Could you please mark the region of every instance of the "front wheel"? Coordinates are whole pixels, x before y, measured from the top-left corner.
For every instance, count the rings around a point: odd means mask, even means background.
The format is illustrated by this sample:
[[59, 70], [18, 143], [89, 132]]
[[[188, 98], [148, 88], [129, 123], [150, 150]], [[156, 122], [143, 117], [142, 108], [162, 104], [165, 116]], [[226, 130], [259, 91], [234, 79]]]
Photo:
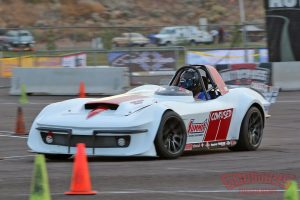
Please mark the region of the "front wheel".
[[185, 127], [184, 123], [179, 115], [172, 111], [167, 111], [162, 117], [161, 121], [155, 140], [155, 145], [158, 156], [168, 159], [174, 159], [179, 157], [183, 152], [186, 144], [187, 136]]
[[232, 147], [229, 147], [230, 150], [237, 151], [252, 151], [257, 149], [260, 145], [262, 138], [264, 125], [263, 124], [263, 117], [261, 111], [256, 107], [251, 107], [246, 114], [242, 122], [240, 132], [239, 139], [236, 145]]

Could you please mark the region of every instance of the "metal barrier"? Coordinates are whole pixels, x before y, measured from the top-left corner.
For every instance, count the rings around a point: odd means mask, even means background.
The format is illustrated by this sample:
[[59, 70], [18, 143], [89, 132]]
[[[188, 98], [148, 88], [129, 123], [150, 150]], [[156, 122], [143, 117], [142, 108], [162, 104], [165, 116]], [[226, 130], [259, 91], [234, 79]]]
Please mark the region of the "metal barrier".
[[10, 95], [19, 95], [21, 92], [21, 85], [26, 84], [26, 92], [30, 94], [38, 94], [61, 95], [75, 95], [79, 93], [79, 88], [80, 82], [84, 82], [85, 84], [87, 94], [98, 94], [109, 95], [118, 94], [124, 92], [129, 88], [130, 84], [128, 69], [127, 67], [116, 67], [100, 66], [96, 67], [90, 67], [68, 68], [13, 68], [13, 76], [11, 80], [11, 84]]
[[135, 72], [131, 73], [131, 85], [134, 86], [146, 84], [164, 85], [168, 85], [175, 73], [175, 71], [152, 71], [148, 72]]
[[272, 76], [273, 81], [273, 85], [280, 88], [283, 91], [285, 91], [300, 90], [300, 80], [299, 76], [300, 72], [300, 62], [273, 62], [273, 78]]

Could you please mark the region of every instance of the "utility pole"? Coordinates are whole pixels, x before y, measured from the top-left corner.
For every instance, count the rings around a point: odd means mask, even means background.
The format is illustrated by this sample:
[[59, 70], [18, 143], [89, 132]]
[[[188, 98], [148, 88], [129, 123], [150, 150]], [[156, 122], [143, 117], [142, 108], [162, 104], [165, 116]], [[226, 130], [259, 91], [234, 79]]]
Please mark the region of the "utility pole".
[[244, 56], [245, 62], [248, 62], [248, 53], [246, 49], [247, 45], [246, 27], [245, 24], [246, 26], [245, 21], [246, 23], [245, 13], [244, 4], [244, 0], [239, 0], [239, 4], [240, 16], [240, 22], [242, 26], [242, 36], [243, 48], [245, 49], [244, 52]]

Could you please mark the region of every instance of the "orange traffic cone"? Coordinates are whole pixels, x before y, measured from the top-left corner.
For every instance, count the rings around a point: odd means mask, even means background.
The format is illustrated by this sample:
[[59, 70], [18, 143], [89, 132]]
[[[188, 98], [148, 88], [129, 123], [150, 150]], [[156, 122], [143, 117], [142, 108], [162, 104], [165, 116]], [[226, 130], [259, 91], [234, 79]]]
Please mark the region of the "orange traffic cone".
[[90, 178], [86, 153], [85, 150], [85, 144], [81, 143], [77, 144], [77, 150], [74, 163], [72, 179], [71, 184], [70, 191], [66, 192], [65, 193], [65, 194], [70, 195], [92, 195], [96, 194], [96, 191], [92, 191]]
[[20, 135], [26, 135], [25, 125], [24, 121], [22, 108], [19, 106], [17, 110], [17, 116], [16, 125], [15, 134]]
[[86, 97], [85, 90], [85, 85], [83, 81], [80, 82], [79, 93], [79, 97], [81, 98], [85, 98]]

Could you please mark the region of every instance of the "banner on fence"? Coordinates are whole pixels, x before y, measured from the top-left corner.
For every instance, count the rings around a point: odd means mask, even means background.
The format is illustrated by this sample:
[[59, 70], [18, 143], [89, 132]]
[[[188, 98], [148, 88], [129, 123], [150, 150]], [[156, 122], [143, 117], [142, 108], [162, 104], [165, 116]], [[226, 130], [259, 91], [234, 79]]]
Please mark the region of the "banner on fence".
[[28, 68], [37, 67], [63, 67], [61, 66], [68, 67], [79, 67], [86, 66], [86, 63], [87, 57], [86, 53], [78, 53], [74, 54], [65, 55], [51, 56], [25, 56], [19, 57], [5, 58], [1, 58], [0, 61], [0, 76], [3, 77], [11, 77], [12, 75], [12, 69], [16, 67]]
[[216, 65], [216, 69], [218, 70], [224, 81], [229, 87], [238, 87], [242, 86], [251, 88], [257, 91], [264, 96], [265, 99], [271, 103], [275, 103], [279, 92], [279, 87], [272, 87], [272, 63], [262, 63], [258, 64], [252, 63], [245, 63], [241, 64], [221, 65]]
[[272, 64], [270, 63], [258, 63], [260, 64], [252, 63], [244, 63], [240, 64], [232, 64], [216, 65], [216, 68], [222, 77], [224, 81], [227, 85], [251, 85], [252, 82], [256, 82], [263, 83], [269, 85], [273, 84], [272, 83]]
[[188, 64], [208, 64], [212, 65], [221, 64], [230, 64], [241, 63], [245, 63], [245, 53], [247, 53], [248, 57], [248, 62], [254, 63], [254, 50], [213, 50], [211, 51], [202, 51], [204, 52], [196, 51], [188, 51], [187, 55], [187, 59], [186, 59]]
[[35, 57], [34, 60], [34, 66], [45, 67], [61, 67], [62, 65], [62, 61], [60, 60], [62, 60], [60, 56], [48, 56], [50, 57], [44, 56], [40, 57], [39, 55], [39, 57]]
[[18, 63], [17, 63], [15, 58], [11, 58], [7, 59], [6, 58], [2, 58], [1, 60], [0, 58], [0, 65], [1, 73], [1, 77], [10, 77], [11, 75], [11, 70], [13, 67], [17, 67]]
[[246, 50], [222, 50], [200, 51], [188, 51], [186, 57], [186, 63], [189, 64], [207, 64], [211, 65], [222, 64], [230, 64], [245, 63], [264, 62], [268, 62], [267, 51], [266, 49], [261, 49], [256, 53], [254, 49], [248, 49]]
[[33, 65], [33, 58], [30, 56], [24, 56], [20, 57], [6, 58], [1, 58], [0, 61], [0, 67], [1, 71], [0, 76], [5, 77], [11, 77], [12, 73], [12, 68], [18, 67], [21, 66], [28, 67], [32, 67]]
[[270, 60], [271, 62], [290, 61], [300, 61], [300, 39], [299, 35], [300, 29], [300, 0], [265, 0], [266, 20], [267, 33], [267, 37], [269, 53]]
[[175, 70], [176, 66], [176, 56], [175, 51], [152, 51], [130, 52], [124, 52], [117, 51], [113, 52], [108, 53], [108, 59], [109, 63], [111, 66], [120, 67], [129, 67], [131, 72], [150, 71], [164, 71]]
[[62, 56], [62, 66], [65, 67], [82, 67], [86, 66], [87, 57], [86, 53], [79, 53], [77, 54], [73, 54]]

